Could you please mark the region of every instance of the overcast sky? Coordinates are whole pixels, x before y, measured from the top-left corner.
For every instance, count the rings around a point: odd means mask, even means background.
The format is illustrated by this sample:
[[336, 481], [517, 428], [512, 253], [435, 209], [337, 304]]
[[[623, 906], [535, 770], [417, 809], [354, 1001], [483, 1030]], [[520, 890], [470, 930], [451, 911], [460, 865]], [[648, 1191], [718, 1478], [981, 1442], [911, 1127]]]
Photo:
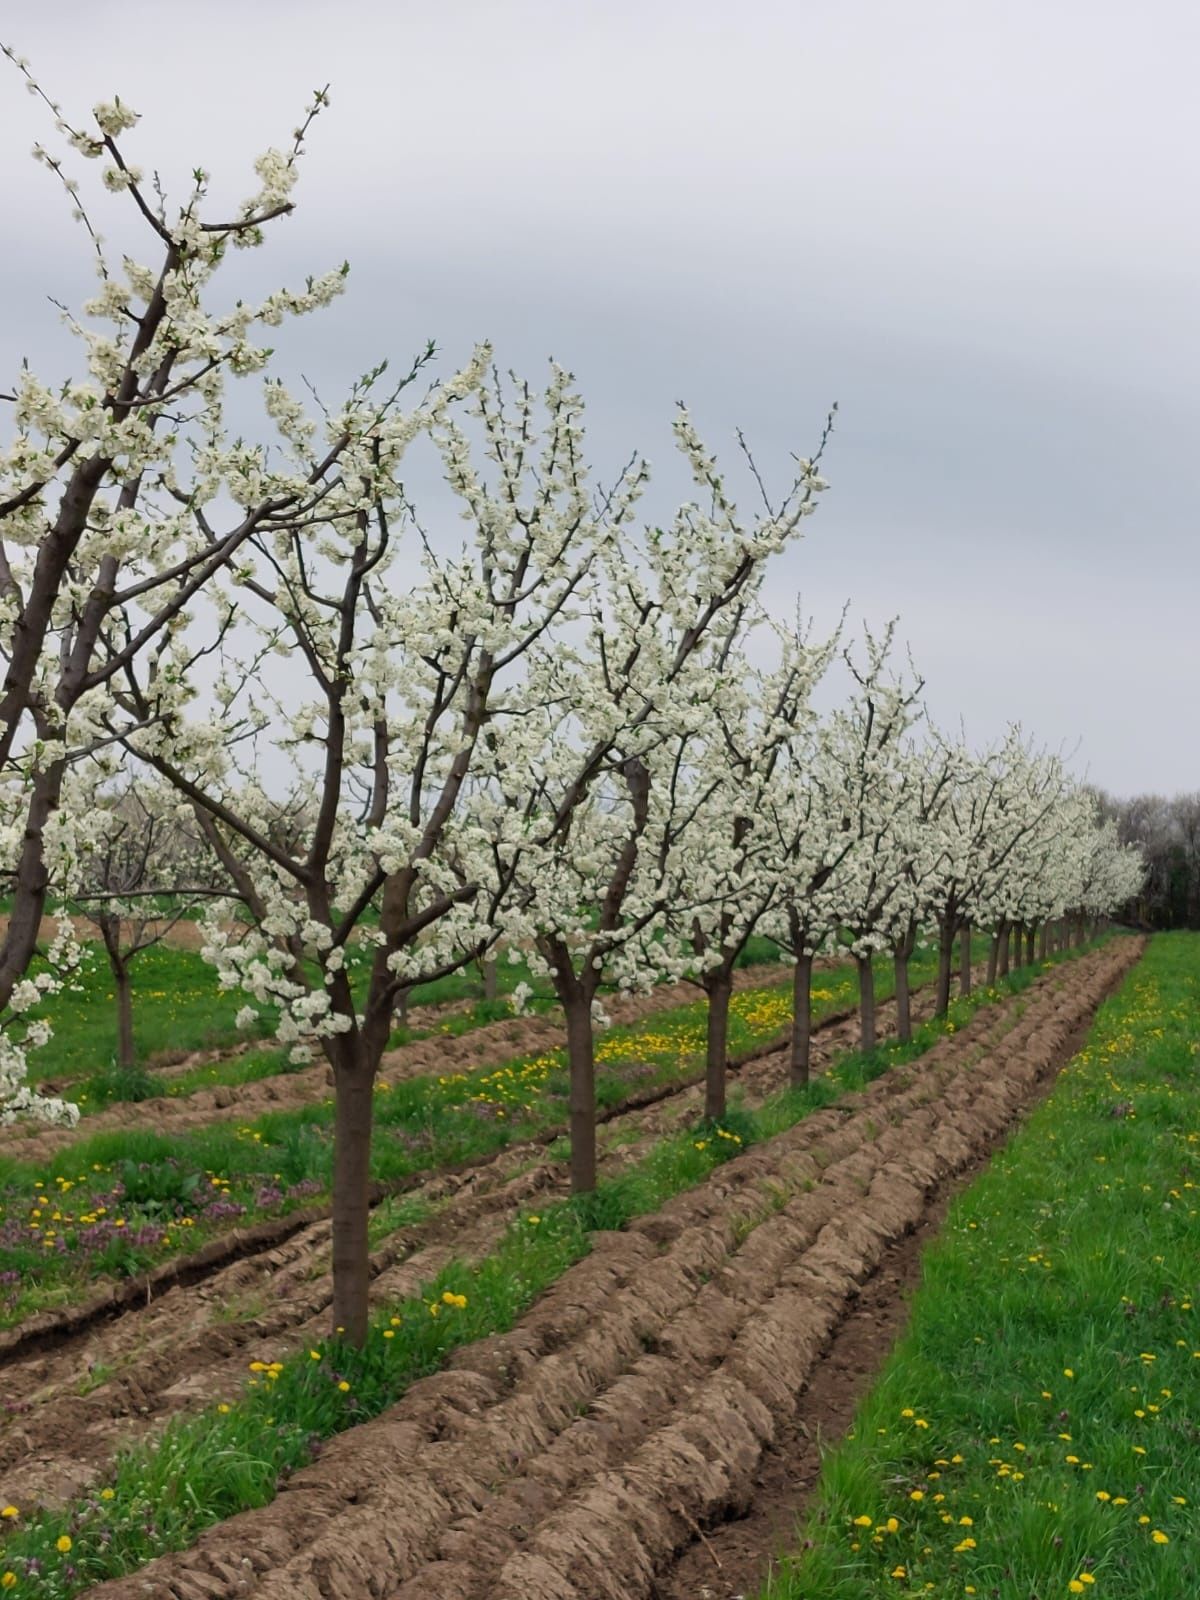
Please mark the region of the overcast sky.
[[[332, 394], [384, 354], [404, 363], [427, 336], [437, 339], [446, 371], [486, 335], [503, 363], [537, 376], [549, 354], [573, 368], [589, 403], [592, 457], [614, 469], [636, 445], [653, 461], [662, 496], [687, 493], [668, 431], [675, 399], [686, 399], [708, 440], [727, 458], [740, 425], [768, 476], [784, 482], [790, 451], [811, 452], [830, 401], [841, 407], [825, 470], [832, 486], [802, 543], [773, 569], [772, 598], [831, 625], [848, 598], [851, 619], [900, 616], [936, 717], [984, 743], [1016, 720], [1043, 742], [1079, 747], [1074, 765], [1114, 791], [1200, 789], [1197, 491], [1200, 217], [1198, 206], [1200, 8], [1188, 0], [943, 0], [790, 0], [394, 0], [80, 3], [9, 0], [1, 28], [70, 115], [118, 92], [144, 115], [125, 147], [180, 194], [193, 165], [213, 170], [215, 195], [249, 194], [252, 156], [286, 140], [313, 86], [330, 82], [332, 105], [313, 129], [296, 212], [243, 271], [262, 288], [351, 260], [351, 291], [333, 310], [291, 328], [286, 358]], [[76, 303], [92, 282], [84, 239], [28, 147], [54, 131], [7, 64], [0, 61], [0, 149], [8, 225], [1, 260], [0, 375], [26, 354], [47, 380], [61, 375], [67, 354], [47, 294]]]

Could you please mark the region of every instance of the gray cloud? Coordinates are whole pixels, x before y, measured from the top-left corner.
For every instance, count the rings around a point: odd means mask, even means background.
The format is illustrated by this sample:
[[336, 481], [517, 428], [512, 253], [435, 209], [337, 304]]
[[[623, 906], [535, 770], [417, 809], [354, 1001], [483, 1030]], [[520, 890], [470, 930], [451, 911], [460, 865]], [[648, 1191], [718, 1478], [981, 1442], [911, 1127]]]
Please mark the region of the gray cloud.
[[[385, 351], [401, 362], [431, 333], [452, 361], [487, 334], [504, 362], [533, 372], [550, 352], [573, 366], [590, 401], [595, 455], [612, 467], [636, 444], [661, 466], [666, 497], [671, 405], [686, 397], [709, 438], [724, 449], [739, 424], [775, 476], [815, 442], [828, 401], [841, 401], [828, 500], [771, 587], [786, 611], [796, 588], [822, 624], [850, 597], [853, 616], [901, 616], [936, 714], [987, 740], [1011, 717], [1050, 743], [1081, 741], [1078, 764], [1116, 790], [1200, 786], [1191, 719], [1200, 564], [1194, 530], [1198, 231], [1191, 195], [1200, 118], [1192, 84], [1200, 14], [1188, 3], [914, 4], [691, 0], [408, 4], [125, 4], [120, 15], [73, 1], [8, 28], [68, 110], [118, 91], [145, 113], [136, 146], [177, 187], [201, 160], [231, 199], [248, 191], [251, 155], [287, 134], [313, 84], [332, 81], [333, 105], [314, 130], [298, 210], [265, 253], [239, 264], [246, 292], [351, 257], [351, 295], [289, 338], [287, 358], [332, 392]], [[78, 298], [89, 282], [85, 249], [46, 177], [24, 157], [47, 123], [13, 78], [0, 98], [0, 157], [23, 248], [0, 259], [3, 369], [25, 352], [49, 375], [67, 358], [43, 292]]]

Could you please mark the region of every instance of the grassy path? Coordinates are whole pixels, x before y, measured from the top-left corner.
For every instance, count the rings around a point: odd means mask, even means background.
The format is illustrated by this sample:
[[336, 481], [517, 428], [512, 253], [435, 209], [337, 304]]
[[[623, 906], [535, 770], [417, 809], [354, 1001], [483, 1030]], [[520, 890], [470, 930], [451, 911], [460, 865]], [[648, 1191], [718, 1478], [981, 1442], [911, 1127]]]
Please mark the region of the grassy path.
[[1159, 935], [1117, 994], [1101, 1010], [1086, 1044], [1051, 1095], [988, 1170], [954, 1205], [941, 1240], [928, 1253], [910, 1325], [845, 1443], [829, 1456], [802, 1537], [811, 1547], [789, 1560], [763, 1590], [763, 1600], [850, 1600], [927, 1595], [1016, 1600], [1090, 1594], [1101, 1600], [1182, 1600], [1200, 1593], [1200, 1061], [1200, 936]]

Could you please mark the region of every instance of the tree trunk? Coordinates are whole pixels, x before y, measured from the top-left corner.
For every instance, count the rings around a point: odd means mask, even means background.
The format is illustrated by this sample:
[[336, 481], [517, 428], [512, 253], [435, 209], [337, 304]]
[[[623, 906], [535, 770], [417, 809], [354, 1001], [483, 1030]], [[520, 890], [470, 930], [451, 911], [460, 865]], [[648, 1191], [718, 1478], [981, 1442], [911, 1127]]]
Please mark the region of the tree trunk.
[[1049, 947], [1049, 922], [1042, 921], [1039, 932], [1039, 949], [1038, 956], [1040, 961], [1044, 962], [1048, 959]]
[[949, 1006], [951, 981], [956, 931], [952, 921], [945, 921], [940, 924], [939, 938], [938, 969], [936, 983], [935, 1016], [941, 1017], [946, 1015]]
[[401, 1026], [407, 1025], [408, 1019], [410, 991], [404, 988], [399, 994], [396, 1000], [393, 1013], [394, 1021]]
[[902, 947], [894, 955], [895, 997], [897, 1016], [897, 1031], [899, 1040], [904, 1043], [911, 1042], [912, 1036], [911, 1010], [908, 969], [909, 965], [909, 957]]
[[970, 995], [972, 987], [972, 926], [968, 923], [963, 926], [960, 935], [959, 968], [959, 996]]
[[366, 1341], [369, 1304], [369, 1242], [368, 1235], [371, 1145], [375, 1072], [367, 1068], [362, 1058], [361, 1042], [348, 1041], [344, 1047], [344, 1058], [334, 1066], [335, 1102], [333, 1194], [332, 1211], [333, 1273], [332, 1321], [335, 1335], [358, 1347]]
[[586, 994], [573, 997], [564, 1004], [567, 1028], [569, 1080], [570, 1182], [572, 1194], [593, 1192], [596, 1185], [596, 1115], [594, 1074], [594, 1037], [590, 998]]
[[498, 964], [495, 957], [489, 957], [482, 960], [483, 994], [485, 1002], [494, 1002], [498, 997]]
[[122, 962], [113, 964], [113, 975], [117, 1014], [117, 1063], [120, 1068], [130, 1070], [136, 1066], [136, 1056], [133, 1023], [132, 985], [128, 966]]
[[1007, 976], [1009, 971], [1009, 940], [1010, 931], [1008, 925], [1004, 923], [998, 932], [999, 942], [999, 957], [997, 971], [997, 975], [1002, 978]]
[[732, 991], [732, 975], [730, 971], [720, 969], [705, 975], [705, 987], [708, 999], [706, 1055], [705, 1118], [716, 1122], [724, 1117], [726, 1109], [727, 1048], [729, 1008]]
[[860, 994], [860, 1047], [863, 1053], [875, 1049], [876, 1039], [876, 1015], [873, 968], [871, 957], [855, 957], [858, 971]]
[[1019, 922], [1012, 926], [1010, 933], [1010, 969], [1015, 972], [1020, 969], [1022, 962], [1023, 945], [1022, 940], [1022, 926]]
[[790, 1055], [790, 1080], [793, 1086], [806, 1086], [810, 1080], [811, 1007], [811, 990], [813, 963], [813, 955], [807, 951], [796, 954], [793, 975], [793, 1016]]
[[1026, 965], [1032, 965], [1036, 959], [1036, 938], [1037, 934], [1036, 925], [1032, 923], [1026, 927]]
[[1000, 943], [1000, 931], [998, 927], [992, 934], [989, 948], [986, 981], [989, 987], [994, 985], [997, 979]]

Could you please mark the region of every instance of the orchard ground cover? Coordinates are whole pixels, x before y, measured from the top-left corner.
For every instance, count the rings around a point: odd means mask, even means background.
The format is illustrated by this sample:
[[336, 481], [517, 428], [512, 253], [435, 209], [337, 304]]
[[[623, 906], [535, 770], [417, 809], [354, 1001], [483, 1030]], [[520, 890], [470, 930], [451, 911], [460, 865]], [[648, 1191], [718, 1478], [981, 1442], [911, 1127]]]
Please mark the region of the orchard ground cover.
[[[194, 948], [163, 943], [143, 951], [131, 965], [135, 1026], [140, 1066], [132, 1071], [116, 1067], [116, 1020], [112, 980], [103, 953], [94, 941], [86, 941], [86, 959], [72, 981], [30, 1015], [51, 1023], [52, 1039], [29, 1057], [30, 1081], [70, 1087], [70, 1095], [85, 1116], [109, 1103], [160, 1096], [185, 1096], [198, 1088], [241, 1084], [293, 1070], [287, 1051], [268, 1042], [277, 1018], [273, 1008], [262, 1008], [258, 1022], [248, 1030], [238, 1030], [235, 1019], [246, 997], [220, 988], [215, 971]], [[496, 964], [496, 1000], [482, 998], [482, 978], [473, 967], [413, 988], [409, 1000], [412, 1022], [396, 1024], [391, 1037], [391, 1048], [430, 1037], [455, 1037], [512, 1012], [509, 998], [520, 983], [533, 990], [525, 1009], [537, 1014], [557, 1007], [546, 983], [532, 974], [524, 958], [512, 963], [505, 954]], [[740, 965], [747, 967], [778, 961], [778, 946], [757, 935], [749, 941]], [[196, 1062], [184, 1071], [165, 1073], [155, 1068], [209, 1051], [216, 1059]], [[264, 1045], [232, 1055], [218, 1054], [260, 1038]], [[428, 1014], [434, 1008], [457, 1008], [447, 1017]]]
[[972, 1595], [1000, 1600], [1091, 1594], [1098, 1600], [1179, 1600], [1200, 1591], [1200, 1267], [1197, 1256], [1200, 1149], [1200, 935], [1159, 934], [1121, 989], [1100, 1011], [1086, 1043], [1052, 1094], [987, 1172], [957, 1199], [940, 1242], [928, 1251], [910, 1325], [846, 1441], [825, 1462], [818, 1500], [803, 1530], [806, 1549], [779, 1568], [761, 1600]]
[[[237, 1029], [235, 1019], [246, 996], [220, 988], [215, 970], [196, 950], [163, 943], [143, 951], [131, 966], [136, 1034], [140, 1060], [151, 1065], [193, 1053], [225, 1049], [246, 1041], [247, 1031]], [[115, 1098], [137, 1098], [146, 1093], [187, 1093], [178, 1077], [160, 1084], [152, 1073], [145, 1082], [132, 1081], [137, 1093], [121, 1095], [121, 1076], [115, 1071], [116, 1021], [112, 980], [103, 953], [94, 942], [85, 942], [85, 962], [70, 983], [30, 1015], [50, 1022], [54, 1032], [49, 1042], [29, 1057], [30, 1081], [78, 1085], [76, 1097], [82, 1109]], [[479, 1002], [477, 1013], [438, 1025], [451, 1034], [495, 1014], [487, 1002], [480, 1002], [481, 980], [472, 969], [414, 988], [410, 997], [411, 1009], [473, 1001]], [[507, 997], [520, 982], [533, 983], [526, 962], [497, 964], [498, 995]], [[274, 1008], [263, 1008], [258, 1022], [249, 1031], [249, 1038], [270, 1036], [275, 1026]], [[194, 1083], [245, 1081], [237, 1077], [198, 1068]], [[421, 1026], [396, 1028], [394, 1043], [421, 1036]], [[286, 1070], [286, 1051], [266, 1051], [276, 1071]], [[544, 986], [537, 986], [531, 1006], [549, 1003]]]
[[520, 1216], [486, 1261], [449, 1265], [414, 1301], [381, 1309], [364, 1353], [319, 1342], [295, 1355], [254, 1362], [247, 1390], [197, 1415], [174, 1421], [158, 1441], [125, 1455], [104, 1487], [63, 1512], [23, 1520], [4, 1558], [21, 1581], [28, 1573], [17, 1561], [36, 1560], [39, 1592], [58, 1595], [138, 1565], [160, 1550], [185, 1545], [206, 1524], [271, 1497], [281, 1479], [310, 1454], [315, 1441], [383, 1410], [416, 1377], [435, 1368], [460, 1344], [508, 1326], [525, 1305], [589, 1247], [589, 1230], [620, 1228], [632, 1218], [657, 1210], [671, 1195], [692, 1188], [731, 1156], [786, 1129], [851, 1088], [861, 1087], [963, 1025], [979, 1007], [1028, 986], [1039, 973], [1027, 968], [1009, 984], [959, 1002], [946, 1024], [926, 1024], [912, 1045], [883, 1047], [867, 1057], [847, 1057], [805, 1090], [776, 1093], [757, 1109], [735, 1110], [725, 1127], [689, 1130], [663, 1142], [621, 1176], [602, 1185], [597, 1195], [547, 1203]]

